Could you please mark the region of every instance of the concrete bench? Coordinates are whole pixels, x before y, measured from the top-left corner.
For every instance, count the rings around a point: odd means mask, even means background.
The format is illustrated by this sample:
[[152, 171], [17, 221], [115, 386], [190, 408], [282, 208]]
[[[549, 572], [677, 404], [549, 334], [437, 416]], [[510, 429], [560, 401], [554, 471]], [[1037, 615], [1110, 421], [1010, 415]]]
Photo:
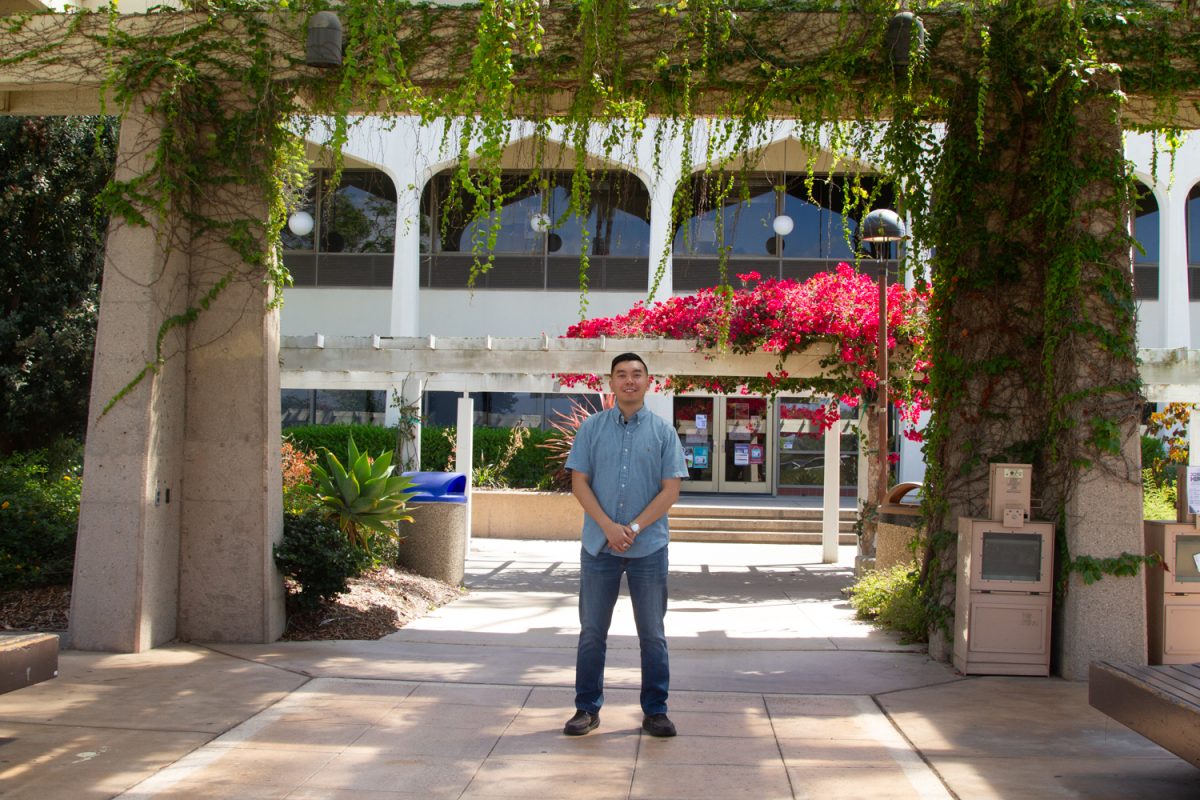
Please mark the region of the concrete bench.
[[1200, 769], [1200, 664], [1163, 666], [1147, 666], [1092, 662], [1089, 669], [1089, 703], [1093, 707]]
[[59, 639], [57, 635], [38, 633], [19, 633], [15, 634], [0, 634], [0, 693], [13, 691], [57, 676]]

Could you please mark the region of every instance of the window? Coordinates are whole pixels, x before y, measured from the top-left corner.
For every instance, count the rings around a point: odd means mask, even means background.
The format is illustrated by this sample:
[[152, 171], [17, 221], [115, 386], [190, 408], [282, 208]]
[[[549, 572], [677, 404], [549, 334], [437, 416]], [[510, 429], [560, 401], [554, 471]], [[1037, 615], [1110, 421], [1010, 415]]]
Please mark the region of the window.
[[[856, 186], [850, 176], [815, 175], [810, 186], [805, 175], [771, 176], [762, 174], [736, 180], [732, 189], [718, 208], [718, 184], [729, 177], [697, 175], [683, 190], [691, 194], [693, 215], [676, 228], [673, 244], [674, 289], [686, 291], [717, 285], [720, 279], [719, 257], [722, 246], [728, 254], [727, 280], [744, 271], [757, 271], [765, 278], [804, 280], [843, 261], [853, 262], [855, 255], [849, 241], [853, 241], [859, 217], [868, 210], [865, 198], [878, 194], [871, 207], [891, 207], [895, 196], [888, 185], [879, 185], [877, 179], [863, 177]], [[777, 235], [772, 224], [778, 215], [790, 216], [794, 229], [786, 235]]]
[[645, 291], [648, 282], [649, 228], [649, 194], [641, 181], [629, 173], [617, 172], [595, 176], [591, 187], [589, 208], [585, 217], [570, 213], [571, 172], [528, 173], [511, 172], [502, 176], [502, 190], [506, 199], [495, 218], [484, 218], [474, 214], [471, 197], [452, 191], [449, 172], [435, 177], [427, 186], [422, 198], [422, 258], [420, 286], [432, 288], [466, 288], [475, 259], [474, 250], [485, 245], [495, 227], [495, 240], [490, 250], [495, 260], [488, 272], [476, 277], [476, 289], [520, 289], [573, 290], [579, 286], [580, 255], [586, 251], [589, 257], [588, 284], [592, 291]]
[[1139, 182], [1137, 186], [1138, 195], [1136, 199], [1133, 229], [1133, 235], [1139, 246], [1134, 249], [1133, 262], [1134, 290], [1136, 299], [1157, 300], [1159, 295], [1160, 232], [1159, 227], [1159, 211], [1156, 199], [1147, 187]]
[[286, 389], [281, 391], [282, 428], [312, 424], [359, 424], [384, 425], [387, 405], [386, 392], [382, 390], [300, 390]]
[[304, 210], [314, 215], [315, 229], [304, 237], [297, 236], [285, 227], [281, 235], [284, 252], [284, 263], [292, 274], [294, 286], [329, 286], [390, 287], [392, 282], [395, 229], [397, 222], [397, 204], [394, 184], [386, 174], [376, 170], [345, 170], [338, 186], [332, 192], [327, 185], [328, 171], [318, 170], [315, 175], [312, 193]]
[[[513, 427], [520, 422], [528, 428], [552, 429], [554, 423], [560, 421], [571, 413], [573, 401], [595, 412], [601, 408], [596, 394], [473, 392], [475, 425], [483, 427]], [[457, 401], [462, 395], [456, 392], [432, 391], [423, 395], [423, 417], [429, 424], [443, 426], [457, 425]]]
[[1189, 192], [1186, 205], [1186, 220], [1188, 265], [1189, 299], [1193, 301], [1200, 301], [1200, 183]]
[[[778, 473], [777, 486], [779, 495], [808, 494], [816, 493], [824, 482], [825, 452], [824, 434], [817, 422], [825, 404], [804, 398], [781, 397], [778, 401], [779, 424], [778, 429]], [[858, 467], [858, 439], [854, 430], [847, 430], [841, 435], [840, 452], [840, 482], [843, 494], [850, 493], [857, 483]], [[839, 408], [843, 418], [853, 418], [858, 412], [843, 404]]]

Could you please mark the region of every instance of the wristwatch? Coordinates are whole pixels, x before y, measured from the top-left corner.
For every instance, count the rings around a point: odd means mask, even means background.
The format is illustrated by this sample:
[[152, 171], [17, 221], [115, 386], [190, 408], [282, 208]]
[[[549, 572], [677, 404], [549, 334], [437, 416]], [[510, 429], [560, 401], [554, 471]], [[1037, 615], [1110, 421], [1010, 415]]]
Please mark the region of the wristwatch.
[[631, 530], [636, 536], [640, 531], [640, 525], [636, 522], [634, 522], [629, 525]]

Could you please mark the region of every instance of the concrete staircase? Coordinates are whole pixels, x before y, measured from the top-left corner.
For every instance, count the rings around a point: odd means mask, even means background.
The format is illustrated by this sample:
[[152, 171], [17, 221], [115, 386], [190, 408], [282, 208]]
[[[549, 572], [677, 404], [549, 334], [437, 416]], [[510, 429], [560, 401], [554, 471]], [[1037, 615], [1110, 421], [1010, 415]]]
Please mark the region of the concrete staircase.
[[[706, 505], [700, 500], [674, 506], [669, 516], [672, 541], [693, 542], [763, 543], [780, 544], [821, 544], [822, 510], [818, 508], [788, 507], [756, 507], [752, 505]], [[840, 512], [839, 545], [853, 545], [857, 541], [853, 528], [855, 510], [842, 508]]]

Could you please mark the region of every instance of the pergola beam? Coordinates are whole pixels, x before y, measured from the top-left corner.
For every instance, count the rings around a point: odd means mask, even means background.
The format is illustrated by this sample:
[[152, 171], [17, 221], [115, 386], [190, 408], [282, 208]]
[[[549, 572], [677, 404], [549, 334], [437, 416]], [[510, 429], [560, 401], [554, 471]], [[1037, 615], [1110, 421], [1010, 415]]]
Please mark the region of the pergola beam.
[[[281, 387], [291, 389], [385, 389], [415, 375], [424, 379], [426, 390], [454, 391], [563, 392], [556, 374], [607, 374], [613, 355], [631, 350], [644, 356], [655, 376], [687, 375], [707, 377], [763, 377], [780, 369], [778, 356], [765, 353], [743, 354], [697, 352], [694, 342], [659, 339], [602, 337], [597, 339], [460, 337], [329, 337], [313, 335], [280, 338]], [[1145, 398], [1151, 402], [1194, 402], [1200, 394], [1200, 349], [1143, 349], [1138, 351]], [[818, 344], [785, 360], [788, 375], [794, 378], [820, 378], [822, 371], [821, 361], [834, 353], [832, 345]]]
[[[770, 81], [764, 65], [773, 71], [792, 70], [794, 85], [787, 90], [794, 101], [774, 93], [772, 114], [784, 118], [800, 113], [813, 93], [824, 91], [829, 75], [816, 74], [811, 65], [828, 53], [863, 53], [859, 58], [839, 63], [848, 85], [866, 88], [890, 79], [891, 70], [881, 39], [889, 19], [877, 13], [738, 9], [728, 40], [710, 44], [707, 73], [700, 77], [694, 68], [686, 74], [694, 83], [690, 107], [694, 114], [730, 114], [739, 98], [753, 97]], [[120, 15], [111, 23], [107, 14], [37, 14], [18, 26], [7, 16], [5, 59], [0, 68], [1, 113], [66, 114], [62, 92], [75, 91], [78, 104], [68, 113], [95, 113], [110, 63], [137, 56], [138, 41], [165, 40], [207, 23], [208, 15], [192, 12]], [[1166, 29], [1108, 26], [1095, 34], [1098, 62], [1120, 63], [1125, 121], [1136, 124], [1171, 124], [1183, 128], [1200, 128], [1200, 87], [1175, 89], [1167, 109], [1153, 95], [1162, 86], [1162, 65], [1154, 60], [1159, 52], [1173, 53], [1167, 68], [1180, 75], [1200, 74], [1200, 16], [1193, 14]], [[578, 10], [566, 3], [544, 6], [539, 19], [545, 31], [540, 54], [517, 53], [513, 114], [557, 115], [569, 111], [585, 78], [580, 62]], [[395, 35], [398, 51], [405, 53], [408, 80], [428, 95], [442, 94], [462, 80], [461, 64], [469, 60], [476, 43], [477, 8], [417, 7], [401, 18]], [[702, 61], [698, 47], [663, 47], [679, 40], [688, 15], [666, 16], [655, 7], [634, 8], [624, 36], [612, 49], [621, 53], [622, 91], [645, 96], [650, 114], [679, 114], [658, 88], [683, 79], [680, 68], [686, 57], [694, 67]], [[979, 45], [954, 11], [932, 11], [921, 14], [929, 31], [927, 53], [930, 85], [947, 85], [973, 73]], [[304, 65], [305, 19], [297, 13], [255, 14], [273, 54], [271, 68], [277, 81], [319, 77], [319, 70]], [[229, 11], [206, 36], [227, 38], [247, 35], [246, 21]], [[217, 77], [229, 75], [228, 66], [199, 65]], [[848, 119], [856, 116], [854, 108], [845, 109]], [[362, 114], [380, 109], [360, 108]]]
[[[779, 357], [772, 354], [713, 354], [697, 351], [693, 342], [658, 339], [588, 339], [467, 337], [463, 338], [411, 337], [404, 338], [307, 336], [282, 338], [280, 350], [281, 378], [283, 388], [332, 388], [349, 389], [384, 388], [416, 374], [430, 379], [430, 387], [461, 391], [561, 391], [556, 374], [608, 374], [613, 356], [631, 350], [645, 357], [653, 375], [738, 376], [760, 376], [779, 371]], [[786, 359], [788, 375], [799, 378], [818, 378], [822, 373], [821, 360], [834, 354], [831, 344], [819, 344]]]

